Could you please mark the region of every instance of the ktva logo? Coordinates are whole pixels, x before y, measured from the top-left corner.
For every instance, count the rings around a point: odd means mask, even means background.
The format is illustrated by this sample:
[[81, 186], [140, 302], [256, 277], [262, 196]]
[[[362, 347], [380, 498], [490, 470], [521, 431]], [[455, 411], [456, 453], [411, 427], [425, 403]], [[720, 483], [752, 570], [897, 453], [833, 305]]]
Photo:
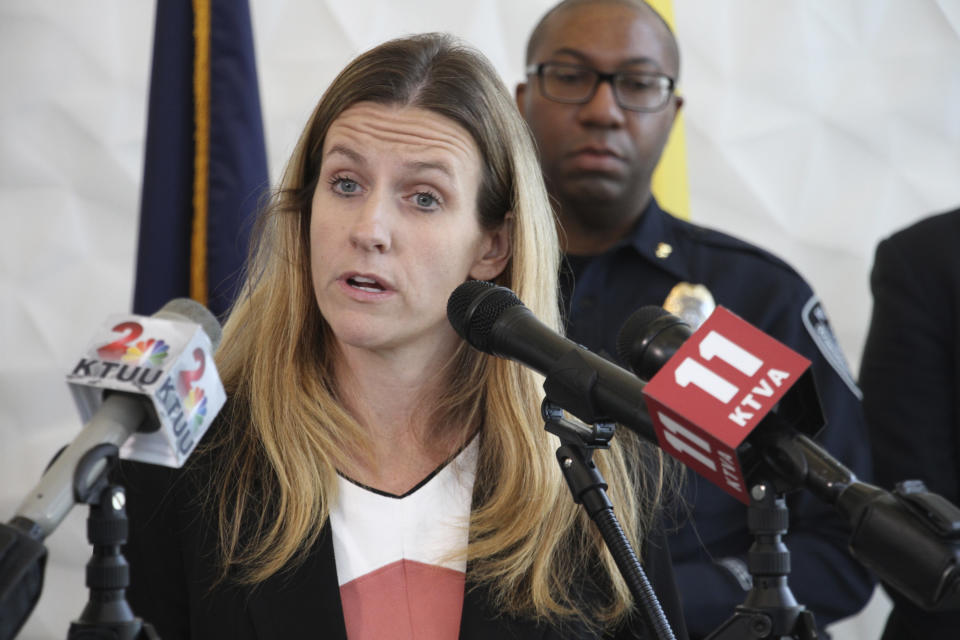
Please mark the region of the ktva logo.
[[718, 307], [698, 331], [686, 341], [671, 360], [650, 380], [644, 391], [661, 447], [741, 501], [749, 502], [737, 449], [749, 434], [776, 405], [789, 388], [810, 365], [809, 361], [722, 307]]

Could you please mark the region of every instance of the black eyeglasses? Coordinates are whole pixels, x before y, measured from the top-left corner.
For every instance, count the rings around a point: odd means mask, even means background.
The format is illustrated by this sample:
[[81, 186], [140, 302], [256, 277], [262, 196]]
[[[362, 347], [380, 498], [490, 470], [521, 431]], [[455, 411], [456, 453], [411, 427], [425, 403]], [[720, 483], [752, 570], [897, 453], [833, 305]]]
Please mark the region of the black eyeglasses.
[[651, 72], [625, 71], [606, 73], [587, 66], [569, 63], [545, 62], [531, 65], [526, 68], [527, 75], [538, 75], [541, 93], [547, 98], [557, 102], [571, 104], [584, 104], [591, 100], [601, 82], [610, 82], [617, 104], [623, 109], [641, 112], [652, 112], [660, 110], [667, 104], [675, 86], [675, 80], [664, 74]]

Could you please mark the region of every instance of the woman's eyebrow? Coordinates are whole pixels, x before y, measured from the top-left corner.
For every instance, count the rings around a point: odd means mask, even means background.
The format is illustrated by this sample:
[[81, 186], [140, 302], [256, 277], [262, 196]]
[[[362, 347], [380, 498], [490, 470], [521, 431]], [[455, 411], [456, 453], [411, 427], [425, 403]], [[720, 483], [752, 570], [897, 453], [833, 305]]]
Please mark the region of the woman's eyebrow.
[[341, 144], [335, 144], [329, 149], [325, 155], [326, 159], [334, 155], [342, 155], [362, 166], [366, 166], [367, 162], [365, 157], [351, 148]]
[[448, 163], [441, 161], [409, 161], [404, 163], [404, 166], [415, 171], [426, 171], [435, 170], [440, 172], [452, 179], [455, 177], [452, 169]]

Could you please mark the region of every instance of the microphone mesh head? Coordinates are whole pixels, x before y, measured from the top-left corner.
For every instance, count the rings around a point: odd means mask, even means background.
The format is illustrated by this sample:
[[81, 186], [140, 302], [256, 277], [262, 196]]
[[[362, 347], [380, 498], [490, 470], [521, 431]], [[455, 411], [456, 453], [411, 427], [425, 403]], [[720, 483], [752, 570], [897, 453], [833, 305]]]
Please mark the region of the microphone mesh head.
[[456, 332], [475, 348], [486, 353], [492, 353], [491, 335], [494, 324], [505, 310], [511, 307], [523, 304], [511, 290], [485, 281], [468, 281], [457, 287], [448, 300], [447, 311], [448, 319]]
[[646, 340], [654, 322], [659, 318], [672, 315], [661, 307], [653, 305], [647, 305], [636, 310], [622, 326], [618, 335], [617, 348], [617, 353], [621, 362], [627, 363], [632, 366], [634, 361], [639, 355], [634, 351], [640, 346], [636, 343]]
[[160, 310], [155, 313], [153, 317], [164, 318], [176, 321], [186, 321], [200, 325], [209, 338], [213, 349], [217, 348], [222, 337], [222, 328], [216, 317], [203, 305], [189, 298], [175, 298], [166, 303]]

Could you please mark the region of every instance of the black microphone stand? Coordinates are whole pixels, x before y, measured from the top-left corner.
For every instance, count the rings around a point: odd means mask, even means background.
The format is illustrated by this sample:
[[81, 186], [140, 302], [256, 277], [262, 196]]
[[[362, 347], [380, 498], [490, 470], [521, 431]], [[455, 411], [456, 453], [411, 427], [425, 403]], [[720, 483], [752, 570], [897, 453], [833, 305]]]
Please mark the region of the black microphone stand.
[[541, 410], [546, 430], [560, 438], [561, 444], [556, 453], [558, 462], [575, 502], [582, 505], [599, 530], [619, 569], [642, 613], [644, 622], [658, 640], [676, 640], [655, 593], [642, 567], [613, 510], [613, 506], [606, 493], [607, 485], [591, 458], [595, 449], [607, 448], [615, 433], [615, 423], [599, 422], [591, 426], [566, 419], [562, 408], [545, 398], [542, 403]]
[[754, 542], [748, 552], [748, 569], [752, 578], [752, 586], [743, 604], [737, 606], [733, 615], [710, 634], [706, 640], [739, 640], [769, 638], [795, 638], [799, 640], [814, 640], [817, 636], [815, 620], [812, 613], [796, 601], [787, 583], [787, 577], [790, 571], [790, 552], [781, 539], [788, 529], [789, 513], [782, 493], [773, 488], [773, 483], [759, 481], [750, 488], [751, 501], [748, 510], [748, 529], [754, 537]]
[[802, 487], [808, 470], [804, 456], [795, 450], [775, 445], [775, 441], [783, 441], [782, 433], [797, 433], [799, 427], [815, 432], [821, 428], [824, 421], [812, 375], [807, 372], [799, 379], [792, 391], [780, 400], [777, 412], [766, 417], [772, 427], [775, 422], [777, 427], [756, 434], [753, 444], [743, 451], [745, 475], [750, 487], [750, 503], [747, 510], [748, 529], [755, 539], [748, 552], [748, 570], [752, 578], [752, 586], [743, 603], [735, 607], [734, 614], [708, 636], [707, 640], [749, 640], [765, 638], [811, 640], [818, 637], [814, 614], [797, 602], [788, 584], [790, 568], [790, 553], [782, 538], [788, 531], [789, 513], [785, 499], [787, 493]]
[[[88, 539], [94, 549], [86, 570], [86, 585], [90, 591], [89, 600], [78, 619], [72, 622], [67, 636], [68, 640], [159, 640], [159, 636], [151, 625], [134, 616], [125, 596], [129, 581], [129, 566], [121, 551], [121, 545], [127, 541], [128, 525], [125, 509], [125, 493], [121, 486], [110, 483], [109, 476], [118, 459], [118, 448], [110, 444], [100, 444], [89, 451], [79, 460], [74, 476], [75, 501], [91, 505], [87, 524]], [[85, 479], [95, 473], [97, 477], [88, 483]], [[96, 472], [98, 466], [102, 467], [102, 471]]]

